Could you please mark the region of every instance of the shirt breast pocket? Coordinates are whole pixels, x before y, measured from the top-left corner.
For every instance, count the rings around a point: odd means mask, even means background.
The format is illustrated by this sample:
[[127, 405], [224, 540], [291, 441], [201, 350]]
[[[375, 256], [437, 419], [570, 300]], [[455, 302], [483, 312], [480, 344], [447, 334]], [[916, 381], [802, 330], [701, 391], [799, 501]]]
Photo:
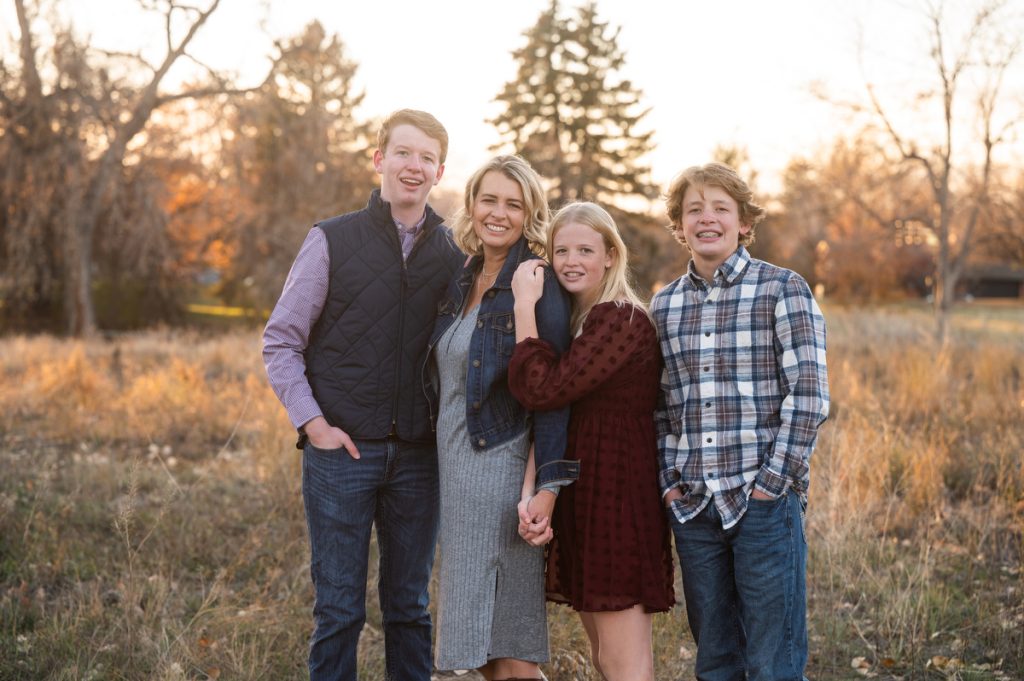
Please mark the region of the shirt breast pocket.
[[489, 321], [491, 335], [495, 340], [495, 346], [498, 353], [508, 357], [512, 354], [516, 341], [514, 318], [513, 312], [493, 315]]
[[726, 347], [731, 351], [724, 354], [727, 359], [725, 369], [727, 373], [732, 373], [736, 380], [745, 381], [755, 380], [757, 375], [763, 375], [770, 367], [772, 348], [772, 329], [764, 324], [763, 317], [746, 311], [736, 315], [730, 341]]

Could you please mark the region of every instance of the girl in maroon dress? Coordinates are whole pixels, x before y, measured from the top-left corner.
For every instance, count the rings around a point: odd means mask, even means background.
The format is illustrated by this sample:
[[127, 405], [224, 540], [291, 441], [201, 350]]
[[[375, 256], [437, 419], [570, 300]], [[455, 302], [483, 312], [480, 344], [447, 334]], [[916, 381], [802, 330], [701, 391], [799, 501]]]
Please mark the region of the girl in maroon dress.
[[[520, 533], [533, 544], [552, 540], [547, 554], [546, 582], [547, 600], [567, 604], [578, 612], [591, 644], [594, 665], [607, 681], [653, 679], [652, 613], [668, 610], [674, 603], [671, 544], [657, 484], [657, 454], [653, 414], [659, 389], [661, 361], [655, 329], [627, 280], [627, 252], [612, 218], [602, 207], [592, 203], [573, 203], [560, 210], [553, 219], [547, 242], [557, 279], [573, 298], [572, 332], [576, 335], [569, 349], [559, 357], [550, 344], [538, 338], [533, 308], [542, 293], [544, 261], [523, 262], [514, 277], [516, 344], [509, 366], [509, 385], [514, 396], [529, 409], [552, 409], [572, 404], [566, 458], [580, 462], [578, 478], [560, 489], [542, 489], [520, 505]], [[546, 518], [557, 493], [549, 528]]]

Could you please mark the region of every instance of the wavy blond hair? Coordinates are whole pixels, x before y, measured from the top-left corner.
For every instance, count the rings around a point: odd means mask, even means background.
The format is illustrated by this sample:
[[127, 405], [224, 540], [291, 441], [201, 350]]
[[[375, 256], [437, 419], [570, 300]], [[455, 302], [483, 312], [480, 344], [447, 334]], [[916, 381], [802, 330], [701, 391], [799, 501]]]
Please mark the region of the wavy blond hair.
[[550, 214], [545, 194], [540, 177], [527, 161], [517, 155], [500, 155], [493, 158], [478, 169], [469, 179], [465, 189], [463, 206], [455, 217], [452, 230], [456, 244], [468, 255], [477, 255], [482, 252], [481, 243], [473, 229], [472, 218], [473, 207], [485, 175], [490, 172], [498, 172], [517, 183], [522, 191], [525, 215], [523, 229], [523, 233], [531, 250], [541, 257], [545, 256], [546, 235]]
[[766, 215], [765, 209], [753, 202], [753, 194], [746, 182], [742, 180], [734, 169], [722, 163], [710, 163], [703, 166], [693, 166], [681, 172], [672, 182], [665, 197], [667, 213], [671, 223], [668, 228], [679, 242], [686, 245], [681, 229], [683, 216], [682, 203], [686, 192], [691, 186], [696, 188], [703, 197], [704, 186], [719, 187], [729, 195], [738, 205], [740, 223], [751, 227], [746, 234], [740, 234], [738, 240], [741, 245], [748, 246], [754, 242], [756, 226]]

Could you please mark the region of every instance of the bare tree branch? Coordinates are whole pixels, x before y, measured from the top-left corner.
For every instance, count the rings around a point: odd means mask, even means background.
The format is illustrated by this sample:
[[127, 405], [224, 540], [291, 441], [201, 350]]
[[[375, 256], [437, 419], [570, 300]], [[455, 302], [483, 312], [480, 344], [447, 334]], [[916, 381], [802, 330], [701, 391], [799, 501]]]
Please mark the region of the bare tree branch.
[[[915, 139], [916, 132], [900, 129], [875, 83], [865, 76], [865, 91], [870, 113], [893, 149], [906, 165], [923, 168], [928, 178], [931, 208], [916, 220], [931, 230], [937, 241], [935, 260], [936, 273], [934, 293], [938, 336], [944, 339], [947, 313], [974, 243], [974, 234], [985, 214], [991, 190], [994, 149], [1008, 139], [1021, 116], [1011, 116], [1006, 123], [998, 123], [996, 113], [1006, 99], [1002, 91], [1006, 73], [1022, 51], [1022, 31], [1001, 24], [1007, 0], [982, 0], [963, 32], [955, 37], [950, 27], [948, 7], [939, 0], [925, 5], [924, 17], [929, 61], [936, 87], [935, 92], [925, 92], [918, 99], [937, 101], [936, 118], [942, 127], [941, 138], [932, 145], [922, 144]], [[971, 187], [962, 187], [963, 178], [953, 172], [965, 164], [954, 147], [955, 131], [958, 124], [956, 106], [964, 99], [960, 89], [970, 86], [969, 73], [980, 73], [984, 79], [978, 92], [969, 100], [980, 127], [977, 143], [980, 148], [981, 163]], [[851, 189], [849, 197], [866, 217], [881, 225], [892, 224], [856, 191]], [[857, 109], [840, 103], [847, 110]], [[1013, 36], [1007, 42], [1003, 35]], [[863, 46], [858, 53], [863, 57]]]
[[30, 23], [25, 6], [24, 0], [15, 0], [16, 11], [21, 34], [19, 43], [22, 60], [23, 77], [27, 98], [30, 103], [37, 103], [42, 100], [42, 85], [35, 59], [35, 48], [30, 27]]
[[938, 187], [938, 177], [930, 161], [918, 153], [916, 147], [904, 141], [903, 137], [897, 132], [875, 91], [874, 86], [868, 83], [866, 87], [873, 110], [892, 140], [903, 159], [919, 163], [924, 169], [928, 176], [930, 184], [934, 187]]
[[225, 88], [217, 86], [217, 87], [200, 88], [173, 93], [158, 97], [154, 108], [173, 102], [180, 101], [186, 99], [198, 99], [213, 96], [224, 95], [235, 96], [248, 94], [259, 90], [259, 87], [244, 88], [240, 89], [236, 88]]
[[222, 75], [210, 66], [187, 52], [184, 52], [182, 57], [187, 59], [205, 71], [208, 77], [214, 82], [220, 84], [225, 84], [227, 81]]
[[139, 53], [117, 51], [95, 48], [96, 52], [110, 59], [124, 59], [136, 62], [151, 71], [155, 72], [157, 68], [147, 60]]
[[175, 11], [183, 8], [172, 1], [165, 10], [168, 51], [159, 67], [154, 72], [150, 81], [142, 90], [126, 121], [115, 126], [111, 143], [100, 157], [83, 199], [76, 223], [77, 251], [80, 262], [76, 306], [80, 310], [81, 318], [76, 332], [84, 334], [94, 333], [96, 322], [92, 305], [88, 270], [92, 255], [92, 242], [103, 199], [116, 188], [112, 181], [117, 169], [121, 167], [129, 143], [145, 126], [159, 102], [158, 92], [161, 82], [171, 67], [182, 55], [196, 34], [219, 5], [220, 0], [213, 0], [206, 9], [200, 10], [177, 45], [173, 44], [171, 25]]

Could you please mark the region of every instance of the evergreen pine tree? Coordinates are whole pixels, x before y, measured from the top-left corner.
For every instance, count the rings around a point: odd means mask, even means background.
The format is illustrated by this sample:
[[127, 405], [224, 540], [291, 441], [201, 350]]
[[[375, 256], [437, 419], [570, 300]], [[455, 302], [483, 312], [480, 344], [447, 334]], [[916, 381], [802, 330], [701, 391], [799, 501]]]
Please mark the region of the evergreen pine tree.
[[512, 53], [518, 65], [517, 77], [503, 88], [495, 100], [505, 104], [505, 110], [491, 121], [503, 139], [494, 149], [511, 147], [551, 182], [550, 197], [555, 207], [574, 200], [591, 200], [615, 205], [623, 197], [655, 198], [659, 191], [649, 180], [649, 168], [640, 161], [652, 148], [651, 133], [636, 131], [649, 109], [640, 107], [641, 92], [620, 75], [626, 57], [618, 45], [619, 29], [599, 20], [595, 2], [586, 3], [568, 17], [560, 16], [558, 0], [552, 0], [532, 28], [525, 32], [526, 44]]

